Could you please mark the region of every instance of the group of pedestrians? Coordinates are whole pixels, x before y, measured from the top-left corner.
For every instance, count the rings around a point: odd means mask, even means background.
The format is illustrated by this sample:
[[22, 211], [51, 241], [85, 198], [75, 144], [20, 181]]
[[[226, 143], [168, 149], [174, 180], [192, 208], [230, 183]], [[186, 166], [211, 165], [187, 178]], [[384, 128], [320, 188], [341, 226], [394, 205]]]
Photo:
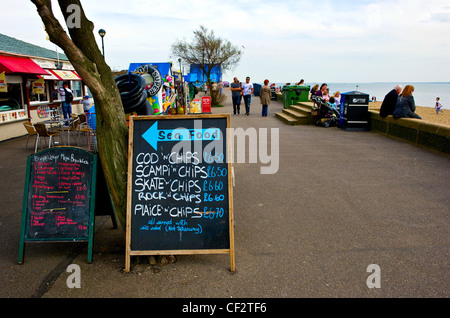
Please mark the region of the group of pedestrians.
[[[250, 112], [251, 97], [254, 91], [253, 83], [250, 83], [250, 77], [247, 76], [245, 83], [240, 83], [237, 77], [234, 77], [234, 81], [230, 85], [230, 89], [232, 93], [233, 111], [234, 115], [239, 115], [242, 98], [244, 99], [245, 109], [245, 115], [249, 116]], [[260, 99], [262, 106], [262, 116], [267, 118], [268, 108], [269, 103], [270, 105], [271, 93], [270, 88], [268, 85], [270, 81], [266, 79], [263, 86], [261, 88], [260, 95]]]

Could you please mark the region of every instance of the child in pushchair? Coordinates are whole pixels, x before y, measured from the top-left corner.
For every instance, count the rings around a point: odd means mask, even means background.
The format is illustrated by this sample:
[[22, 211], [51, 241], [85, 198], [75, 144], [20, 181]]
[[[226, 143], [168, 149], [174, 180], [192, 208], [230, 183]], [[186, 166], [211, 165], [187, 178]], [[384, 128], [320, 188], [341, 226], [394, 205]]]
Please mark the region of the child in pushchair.
[[331, 126], [335, 126], [339, 120], [340, 115], [338, 110], [337, 110], [334, 97], [331, 97], [329, 101], [325, 101], [322, 97], [318, 96], [312, 96], [311, 100], [312, 99], [314, 103], [314, 106], [312, 110], [312, 114], [314, 115], [314, 124], [317, 126], [321, 126], [326, 128]]

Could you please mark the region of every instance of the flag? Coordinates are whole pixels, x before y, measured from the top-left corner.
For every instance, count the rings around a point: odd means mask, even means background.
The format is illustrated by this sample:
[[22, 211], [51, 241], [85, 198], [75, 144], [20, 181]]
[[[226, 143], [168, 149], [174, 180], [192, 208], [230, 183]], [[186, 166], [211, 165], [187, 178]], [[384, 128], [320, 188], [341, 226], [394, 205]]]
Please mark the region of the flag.
[[49, 41], [50, 41], [50, 39], [48, 33], [46, 31], [45, 24], [44, 26], [44, 31], [46, 35], [46, 40]]

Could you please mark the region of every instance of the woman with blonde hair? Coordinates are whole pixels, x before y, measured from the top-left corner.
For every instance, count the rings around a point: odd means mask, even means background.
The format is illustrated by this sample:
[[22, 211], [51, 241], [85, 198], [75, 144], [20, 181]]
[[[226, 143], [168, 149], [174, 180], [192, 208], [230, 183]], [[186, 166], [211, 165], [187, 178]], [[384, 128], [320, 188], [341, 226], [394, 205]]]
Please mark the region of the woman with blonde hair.
[[336, 91], [333, 96], [335, 99], [336, 105], [340, 105], [341, 95], [340, 91]]
[[394, 109], [393, 116], [395, 118], [412, 118], [423, 119], [414, 112], [416, 108], [414, 99], [413, 94], [414, 90], [414, 86], [410, 85], [406, 85], [403, 90], [398, 99], [395, 110]]
[[316, 93], [319, 88], [319, 84], [315, 84], [317, 85], [314, 85], [312, 89], [310, 91], [310, 95], [311, 97], [316, 95]]

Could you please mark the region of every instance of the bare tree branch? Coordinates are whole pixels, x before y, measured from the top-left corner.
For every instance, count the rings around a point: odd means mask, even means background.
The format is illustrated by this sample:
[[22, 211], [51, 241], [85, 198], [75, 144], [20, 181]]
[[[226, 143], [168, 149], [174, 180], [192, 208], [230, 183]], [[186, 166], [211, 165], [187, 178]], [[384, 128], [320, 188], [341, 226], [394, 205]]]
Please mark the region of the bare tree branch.
[[[228, 41], [216, 36], [213, 30], [208, 30], [205, 26], [200, 26], [200, 28], [194, 31], [194, 40], [190, 42], [184, 41], [178, 41], [171, 45], [171, 53], [172, 57], [177, 57], [181, 58], [184, 64], [189, 65], [193, 64], [198, 65], [208, 80], [208, 86], [211, 87], [211, 72], [215, 67], [219, 67], [223, 70], [229, 70], [239, 63], [242, 53], [238, 48]], [[215, 97], [212, 95], [212, 102], [215, 106]]]
[[[35, 5], [48, 33], [50, 40], [61, 48], [92, 93], [95, 101], [97, 124], [97, 141], [98, 149], [109, 191], [121, 224], [125, 229], [126, 211], [126, 185], [128, 133], [122, 102], [110, 68], [106, 63], [98, 47], [93, 33], [94, 25], [85, 15], [80, 0], [58, 0], [59, 4], [69, 30], [70, 38], [52, 12], [51, 0], [31, 0]], [[70, 7], [75, 9], [80, 22], [78, 26], [69, 26], [67, 22], [71, 15]]]

